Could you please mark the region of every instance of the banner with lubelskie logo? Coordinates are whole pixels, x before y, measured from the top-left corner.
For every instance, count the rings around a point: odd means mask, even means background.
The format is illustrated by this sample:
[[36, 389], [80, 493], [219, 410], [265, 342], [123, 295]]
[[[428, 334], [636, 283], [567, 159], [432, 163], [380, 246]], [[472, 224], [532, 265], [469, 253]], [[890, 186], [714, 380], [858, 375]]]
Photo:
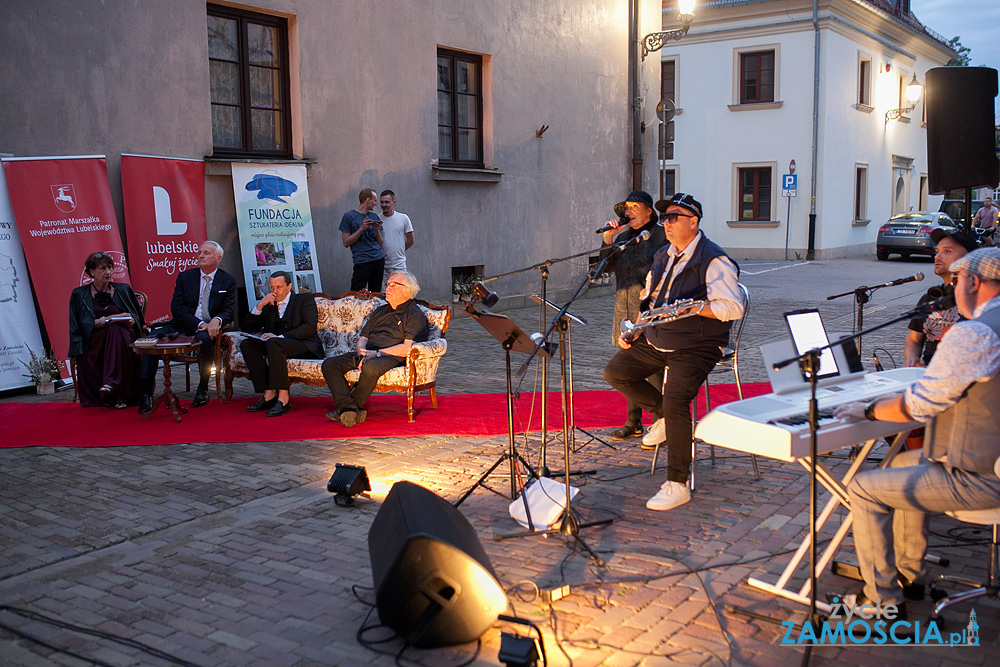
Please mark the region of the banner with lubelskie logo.
[[126, 233], [133, 288], [146, 294], [148, 302], [145, 320], [149, 324], [170, 319], [170, 305], [177, 274], [182, 271], [197, 266], [197, 250], [206, 239], [205, 186], [205, 163], [201, 160], [123, 154], [121, 158], [121, 172]]
[[4, 158], [2, 162], [12, 208], [53, 355], [60, 363], [63, 379], [69, 375], [65, 365], [69, 344], [69, 299], [73, 288], [92, 282], [84, 269], [85, 259], [92, 252], [107, 252], [114, 261], [113, 282], [129, 283], [129, 275], [110, 191], [105, 156], [89, 156]]
[[295, 291], [299, 293], [322, 291], [319, 268], [315, 258], [315, 241], [304, 165], [271, 165], [232, 163], [232, 174], [238, 226], [248, 301], [250, 310], [269, 290], [268, 280], [271, 273], [282, 270], [292, 275]]
[[7, 191], [5, 180], [0, 173], [0, 391], [31, 386], [31, 380], [23, 376], [29, 372], [24, 365], [30, 362], [32, 352], [40, 356], [44, 353], [42, 339], [37, 319], [25, 258]]

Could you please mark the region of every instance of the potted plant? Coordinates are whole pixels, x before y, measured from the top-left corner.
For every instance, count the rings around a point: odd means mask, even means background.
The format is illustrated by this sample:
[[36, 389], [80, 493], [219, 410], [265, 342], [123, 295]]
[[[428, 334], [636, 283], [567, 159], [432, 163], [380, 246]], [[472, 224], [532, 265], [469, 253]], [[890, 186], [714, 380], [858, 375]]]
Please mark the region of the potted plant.
[[461, 282], [457, 281], [453, 283], [452, 302], [457, 303], [459, 302], [462, 291]]
[[30, 363], [25, 363], [22, 359], [21, 363], [28, 369], [28, 373], [21, 374], [22, 376], [30, 379], [36, 386], [36, 392], [41, 395], [54, 393], [54, 380], [58, 375], [59, 371], [58, 367], [58, 363], [52, 356], [44, 354], [40, 357], [33, 352], [26, 344], [25, 346], [30, 354]]

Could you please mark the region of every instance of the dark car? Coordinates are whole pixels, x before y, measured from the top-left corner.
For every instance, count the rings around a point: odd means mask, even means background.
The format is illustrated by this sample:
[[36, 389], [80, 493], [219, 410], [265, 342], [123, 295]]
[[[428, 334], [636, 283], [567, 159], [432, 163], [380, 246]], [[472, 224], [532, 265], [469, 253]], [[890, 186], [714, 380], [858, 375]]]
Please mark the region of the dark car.
[[[939, 211], [947, 214], [963, 230], [967, 217], [965, 213], [965, 199], [944, 199], [939, 207]], [[973, 214], [981, 208], [984, 204], [984, 200], [972, 200], [972, 207]]]
[[957, 228], [954, 222], [945, 212], [908, 212], [894, 215], [879, 229], [876, 242], [876, 252], [878, 260], [886, 260], [891, 253], [899, 253], [904, 260], [912, 254], [933, 256], [935, 252], [935, 244], [931, 239], [930, 235], [933, 230], [939, 227], [953, 229]]

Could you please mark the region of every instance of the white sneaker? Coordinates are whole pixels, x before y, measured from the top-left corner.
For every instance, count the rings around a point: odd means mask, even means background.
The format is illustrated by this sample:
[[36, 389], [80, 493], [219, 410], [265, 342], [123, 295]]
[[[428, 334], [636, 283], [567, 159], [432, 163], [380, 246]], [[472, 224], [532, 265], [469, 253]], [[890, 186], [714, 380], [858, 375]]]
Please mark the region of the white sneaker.
[[658, 511], [662, 511], [669, 510], [689, 502], [691, 499], [690, 491], [686, 484], [679, 483], [671, 481], [667, 481], [661, 487], [657, 494], [648, 500], [646, 504], [647, 509]]
[[651, 425], [648, 431], [642, 438], [642, 444], [647, 447], [651, 448], [658, 444], [662, 443], [666, 440], [665, 431], [665, 423], [663, 418], [659, 418]]

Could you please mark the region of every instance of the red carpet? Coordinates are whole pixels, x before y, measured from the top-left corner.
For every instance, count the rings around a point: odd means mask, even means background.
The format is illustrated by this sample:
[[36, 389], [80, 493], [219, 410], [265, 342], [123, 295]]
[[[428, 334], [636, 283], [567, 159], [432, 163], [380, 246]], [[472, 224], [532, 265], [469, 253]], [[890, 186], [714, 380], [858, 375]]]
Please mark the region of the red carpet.
[[[261, 442], [444, 435], [467, 436], [494, 436], [507, 434], [506, 398], [503, 394], [438, 395], [438, 409], [432, 409], [426, 393], [415, 397], [416, 421], [408, 423], [404, 395], [386, 394], [371, 397], [367, 421], [350, 429], [325, 419], [325, 412], [334, 408], [331, 398], [292, 397], [293, 410], [283, 417], [269, 418], [244, 411], [253, 399], [239, 399], [227, 404], [213, 400], [209, 405], [183, 414], [181, 423], [175, 423], [169, 410], [160, 407], [149, 419], [141, 419], [133, 408], [123, 411], [81, 407], [73, 403], [0, 403], [0, 447], [50, 446], [90, 447], [176, 444], [202, 442]], [[625, 411], [625, 399], [616, 391], [577, 391], [574, 396], [576, 425], [584, 429], [621, 426]], [[515, 431], [522, 432], [530, 415], [532, 432], [540, 430], [540, 403], [532, 403], [532, 394], [523, 394], [515, 403]], [[713, 406], [736, 399], [735, 385], [712, 385]], [[549, 428], [562, 429], [562, 418], [558, 393], [550, 393]], [[771, 387], [765, 383], [743, 385], [746, 397], [767, 393]], [[699, 414], [704, 414], [703, 397], [699, 399]]]

